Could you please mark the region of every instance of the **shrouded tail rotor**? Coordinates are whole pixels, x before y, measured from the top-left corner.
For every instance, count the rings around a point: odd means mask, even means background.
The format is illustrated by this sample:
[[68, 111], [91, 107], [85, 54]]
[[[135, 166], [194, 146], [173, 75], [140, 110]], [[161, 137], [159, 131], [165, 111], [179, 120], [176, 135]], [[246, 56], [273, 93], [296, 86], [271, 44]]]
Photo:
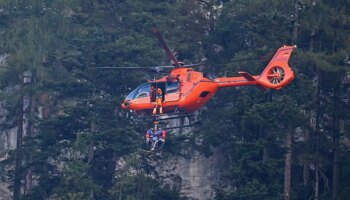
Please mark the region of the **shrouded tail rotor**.
[[270, 82], [271, 83], [275, 85], [280, 83], [284, 80], [285, 74], [285, 72], [283, 68], [278, 66], [274, 66], [276, 67], [271, 68], [267, 75], [268, 79]]
[[294, 78], [294, 73], [290, 67], [289, 68], [288, 62], [293, 50], [297, 46], [284, 46], [280, 48], [279, 48], [274, 56], [268, 65], [260, 76], [257, 81], [258, 85], [260, 85], [267, 88], [279, 89], [291, 82]]

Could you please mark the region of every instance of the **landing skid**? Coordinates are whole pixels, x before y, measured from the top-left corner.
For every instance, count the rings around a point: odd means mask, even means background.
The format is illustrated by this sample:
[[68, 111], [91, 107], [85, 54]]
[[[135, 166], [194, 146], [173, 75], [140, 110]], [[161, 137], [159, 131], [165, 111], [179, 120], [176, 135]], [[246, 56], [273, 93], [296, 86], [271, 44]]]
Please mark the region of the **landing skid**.
[[138, 122], [147, 121], [151, 119], [154, 122], [152, 123], [158, 122], [167, 121], [175, 119], [188, 119], [188, 124], [186, 125], [170, 127], [165, 127], [162, 129], [166, 130], [182, 128], [187, 128], [192, 127], [200, 122], [193, 120], [190, 119], [196, 116], [195, 114], [190, 114], [183, 112], [171, 112], [173, 113], [158, 114], [154, 115], [150, 114], [146, 114], [141, 116], [139, 115], [131, 115], [130, 119]]
[[154, 115], [152, 116], [154, 121], [158, 121], [174, 119], [184, 118], [188, 117], [186, 118], [191, 119], [189, 118], [195, 116], [194, 114], [180, 113], [170, 113], [168, 114], [162, 114]]
[[191, 120], [192, 117], [196, 117], [195, 116], [194, 114], [182, 113], [172, 113], [170, 114], [158, 115], [154, 115], [153, 118], [153, 122], [170, 121], [168, 120], [177, 119], [183, 119], [187, 118], [188, 120], [188, 124], [186, 125], [177, 126], [169, 127], [165, 127], [162, 129], [167, 130], [181, 128], [187, 128], [192, 127], [200, 122]]
[[146, 114], [141, 116], [136, 114], [128, 113], [127, 116], [129, 118], [132, 120], [138, 120], [151, 119], [154, 121], [160, 121], [174, 119], [182, 118], [186, 118], [187, 117], [188, 119], [195, 116], [194, 114], [190, 114], [182, 112], [177, 112], [179, 113], [174, 113], [156, 114], [157, 115], [150, 114]]
[[182, 128], [187, 128], [192, 127], [195, 125], [193, 124], [189, 125], [185, 125], [181, 126], [169, 127], [163, 128], [164, 130], [168, 130]]

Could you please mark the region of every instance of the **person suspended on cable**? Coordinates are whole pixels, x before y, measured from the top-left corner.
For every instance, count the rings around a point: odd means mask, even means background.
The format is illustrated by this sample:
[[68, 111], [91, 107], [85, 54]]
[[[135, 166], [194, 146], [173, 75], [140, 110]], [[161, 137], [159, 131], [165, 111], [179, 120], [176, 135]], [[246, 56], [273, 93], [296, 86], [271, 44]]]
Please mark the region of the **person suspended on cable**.
[[157, 134], [159, 137], [158, 136], [160, 144], [159, 146], [160, 146], [161, 149], [164, 144], [166, 139], [166, 136], [167, 132], [166, 131], [160, 128], [157, 132]]
[[156, 148], [159, 141], [159, 137], [158, 132], [157, 124], [155, 124], [153, 132], [154, 133], [151, 140], [151, 151], [154, 151]]
[[159, 140], [161, 136], [162, 132], [160, 128], [158, 126], [158, 122], [156, 121], [154, 122], [153, 135], [151, 140], [152, 142], [152, 147], [151, 149], [152, 151], [156, 149], [159, 142]]
[[151, 129], [147, 130], [146, 135], [146, 144], [148, 148], [151, 146], [152, 146], [152, 142], [151, 139], [153, 138], [154, 134], [154, 129], [153, 128], [149, 128]]
[[159, 130], [157, 135], [161, 136], [159, 138], [160, 142], [161, 141], [164, 143], [166, 139], [166, 134], [168, 133], [164, 130], [160, 128], [160, 130]]
[[155, 105], [153, 112], [154, 116], [155, 115], [157, 114], [157, 110], [159, 107], [159, 114], [163, 114], [162, 101], [163, 101], [162, 97], [163, 99], [163, 92], [161, 88], [157, 88], [156, 98]]

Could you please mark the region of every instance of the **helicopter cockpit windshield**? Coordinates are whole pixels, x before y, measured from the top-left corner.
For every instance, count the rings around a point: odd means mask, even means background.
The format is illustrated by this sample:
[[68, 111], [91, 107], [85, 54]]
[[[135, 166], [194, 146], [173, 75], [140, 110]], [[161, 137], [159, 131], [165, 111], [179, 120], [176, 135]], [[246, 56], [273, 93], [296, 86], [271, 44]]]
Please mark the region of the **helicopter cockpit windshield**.
[[149, 94], [151, 85], [150, 83], [145, 83], [141, 85], [131, 92], [126, 98], [126, 100], [131, 100], [137, 98], [147, 97], [151, 94]]

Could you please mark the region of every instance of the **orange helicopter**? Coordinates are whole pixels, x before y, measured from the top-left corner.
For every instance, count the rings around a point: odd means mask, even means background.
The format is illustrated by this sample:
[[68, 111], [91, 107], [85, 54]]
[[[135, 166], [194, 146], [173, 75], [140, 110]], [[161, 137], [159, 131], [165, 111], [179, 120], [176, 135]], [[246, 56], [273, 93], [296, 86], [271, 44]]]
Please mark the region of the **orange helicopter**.
[[256, 85], [263, 88], [280, 89], [290, 83], [294, 78], [294, 73], [288, 63], [293, 50], [297, 46], [284, 46], [279, 48], [269, 63], [260, 75], [252, 75], [247, 72], [238, 72], [241, 76], [233, 77], [222, 77], [213, 79], [205, 76], [202, 72], [196, 71], [190, 67], [197, 66], [196, 64], [190, 65], [185, 65], [178, 61], [167, 45], [157, 28], [152, 28], [153, 33], [155, 34], [166, 53], [173, 62], [174, 66], [168, 66], [154, 67], [157, 72], [161, 68], [173, 68], [169, 75], [157, 80], [147, 82], [141, 85], [131, 92], [125, 99], [121, 106], [125, 110], [131, 111], [137, 114], [144, 114], [154, 116], [160, 113], [154, 114], [154, 110], [156, 102], [154, 90], [160, 89], [162, 93], [161, 99], [162, 103], [162, 114], [183, 113], [187, 116], [205, 105], [215, 94], [220, 88], [241, 86], [250, 85]]

